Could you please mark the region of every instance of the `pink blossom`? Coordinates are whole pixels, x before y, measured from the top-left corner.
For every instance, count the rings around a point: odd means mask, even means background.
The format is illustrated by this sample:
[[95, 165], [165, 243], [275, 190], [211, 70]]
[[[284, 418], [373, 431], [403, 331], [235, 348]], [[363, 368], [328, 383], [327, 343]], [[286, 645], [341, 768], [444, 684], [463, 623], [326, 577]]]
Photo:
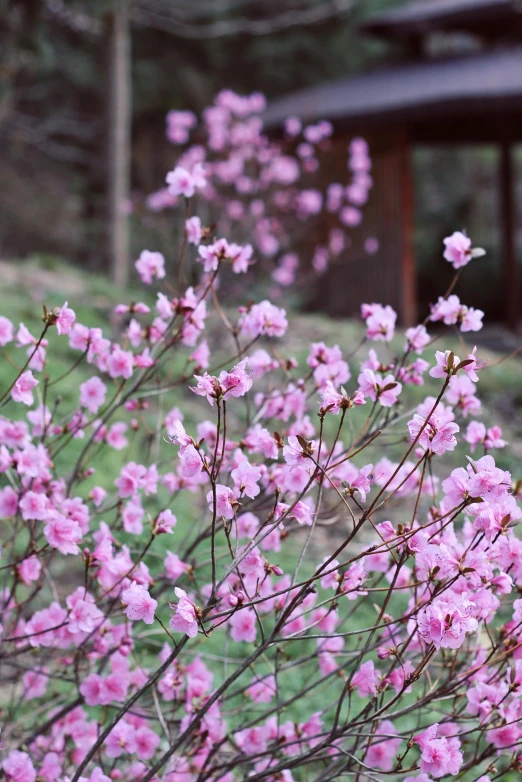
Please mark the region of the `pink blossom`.
[[134, 355], [129, 351], [122, 350], [117, 344], [107, 358], [107, 368], [109, 375], [113, 378], [123, 377], [123, 378], [127, 379], [131, 377], [133, 373], [134, 363]]
[[370, 696], [375, 696], [377, 693], [378, 679], [374, 668], [374, 664], [371, 659], [360, 666], [354, 675], [351, 681], [352, 686], [357, 690], [357, 693], [361, 698]]
[[0, 346], [2, 347], [12, 341], [14, 337], [14, 328], [12, 322], [7, 318], [3, 316], [0, 316]]
[[99, 627], [104, 620], [104, 614], [96, 605], [93, 597], [80, 586], [74, 593], [66, 598], [66, 602], [69, 609], [69, 618], [68, 631], [73, 634], [78, 633], [90, 633]]
[[182, 588], [175, 587], [175, 593], [178, 598], [178, 602], [176, 606], [176, 611], [170, 620], [170, 627], [176, 632], [180, 632], [185, 634], [192, 638], [196, 636], [198, 632], [198, 621], [197, 617], [196, 606], [188, 599], [187, 594]]
[[154, 615], [158, 604], [156, 600], [151, 597], [147, 589], [133, 581], [131, 586], [122, 592], [121, 599], [124, 606], [124, 613], [133, 621], [142, 620], [147, 624], [152, 624], [154, 621]]
[[436, 649], [443, 648], [458, 649], [463, 644], [466, 634], [475, 632], [478, 627], [478, 621], [472, 616], [474, 604], [463, 595], [461, 597], [448, 600], [437, 598], [419, 613], [418, 624], [419, 633], [426, 643], [433, 643]]
[[94, 376], [80, 385], [80, 405], [86, 408], [91, 414], [96, 414], [101, 406], [104, 404], [107, 389], [105, 385], [98, 376]]
[[447, 451], [453, 451], [457, 445], [457, 441], [455, 435], [460, 429], [458, 425], [453, 422], [445, 422], [437, 417], [436, 414], [432, 415], [427, 422], [422, 416], [415, 414], [412, 420], [408, 422], [408, 431], [412, 442], [416, 441], [419, 446], [436, 454], [441, 455]]
[[76, 316], [74, 311], [68, 307], [68, 302], [66, 302], [60, 309], [59, 314], [56, 320], [56, 327], [59, 335], [69, 335], [76, 321]]
[[170, 194], [176, 196], [182, 195], [187, 198], [193, 197], [197, 189], [203, 189], [206, 185], [206, 181], [203, 169], [201, 165], [197, 164], [191, 173], [181, 166], [178, 166], [166, 175], [166, 180]]
[[72, 519], [66, 518], [62, 515], [53, 511], [44, 528], [44, 534], [50, 546], [57, 549], [64, 555], [80, 553], [77, 543], [82, 539], [82, 531], [80, 525]]
[[32, 390], [34, 388], [38, 385], [39, 381], [35, 379], [31, 371], [27, 370], [18, 377], [11, 391], [11, 396], [13, 401], [22, 403], [28, 406], [32, 405], [34, 401]]
[[156, 520], [155, 529], [156, 534], [161, 534], [172, 533], [176, 525], [177, 521], [176, 517], [168, 508], [159, 514]]
[[[215, 490], [216, 492], [216, 514], [225, 518], [226, 519], [233, 519], [235, 514], [234, 496], [231, 489], [221, 484], [216, 484]], [[213, 510], [214, 506], [214, 499], [213, 492], [209, 491], [206, 498], [210, 509]]]
[[242, 493], [253, 500], [260, 492], [260, 488], [257, 484], [261, 477], [261, 471], [259, 467], [249, 464], [247, 460], [243, 460], [231, 473], [231, 476], [234, 481], [235, 489], [239, 497]]
[[49, 681], [47, 668], [43, 668], [40, 670], [32, 670], [25, 673], [23, 677], [24, 699], [32, 699], [42, 697], [46, 692]]
[[168, 551], [165, 558], [164, 563], [165, 573], [168, 579], [175, 582], [178, 578], [189, 570], [190, 566], [181, 560], [175, 553]]
[[37, 774], [35, 769], [28, 754], [17, 750], [12, 750], [3, 761], [2, 767], [8, 782], [35, 782]]
[[396, 738], [396, 730], [390, 720], [383, 720], [380, 724], [365, 756], [365, 763], [373, 767], [377, 767], [386, 772], [391, 771], [396, 765], [399, 748], [402, 742], [400, 738]]
[[185, 225], [185, 229], [188, 243], [196, 246], [200, 244], [201, 240], [202, 232], [201, 221], [199, 217], [193, 216], [186, 221]]
[[407, 329], [405, 333], [406, 339], [404, 350], [414, 350], [418, 353], [421, 354], [430, 341], [430, 337], [424, 325], [419, 325], [414, 327]]
[[140, 535], [143, 530], [143, 524], [142, 522], [145, 511], [139, 502], [134, 502], [131, 500], [125, 504], [122, 514], [123, 529], [130, 534]]
[[27, 585], [37, 581], [40, 575], [42, 567], [40, 560], [38, 559], [36, 555], [31, 555], [22, 561], [17, 567], [17, 571], [22, 581]]
[[269, 703], [275, 696], [277, 691], [275, 675], [270, 675], [262, 679], [255, 677], [246, 692], [255, 703]]
[[244, 609], [234, 612], [227, 623], [231, 626], [231, 636], [234, 641], [239, 642], [243, 641], [248, 642], [255, 642], [257, 632], [256, 623], [256, 619], [254, 611], [250, 609]]
[[389, 305], [383, 306], [379, 304], [362, 305], [362, 311], [363, 317], [366, 321], [367, 330], [366, 334], [369, 339], [374, 340], [390, 341], [393, 338], [397, 314]]
[[108, 758], [117, 758], [124, 754], [130, 754], [135, 753], [137, 748], [136, 739], [136, 730], [134, 726], [123, 720], [116, 724], [108, 736], [105, 743], [105, 751]]
[[19, 505], [23, 520], [46, 520], [49, 512], [49, 502], [47, 496], [42, 493], [37, 493], [33, 491], [27, 491], [20, 500]]
[[163, 254], [159, 252], [152, 252], [147, 250], [143, 250], [135, 264], [136, 269], [142, 282], [146, 284], [151, 284], [154, 279], [163, 279], [165, 276], [165, 260]]
[[462, 754], [460, 750], [461, 742], [456, 738], [448, 738], [439, 735], [440, 733], [438, 724], [435, 724], [414, 738], [421, 750], [421, 760], [420, 769], [422, 773], [426, 773], [437, 779], [448, 774], [457, 775], [463, 762]]
[[239, 323], [241, 329], [241, 333], [253, 339], [259, 336], [264, 335], [272, 337], [279, 337], [283, 336], [288, 326], [285, 310], [277, 308], [266, 299], [258, 304], [254, 304], [249, 310], [242, 313]]
[[468, 264], [472, 258], [480, 257], [486, 253], [480, 248], [472, 249], [471, 242], [468, 236], [464, 233], [457, 231], [450, 236], [444, 239], [445, 250], [444, 253], [444, 258], [450, 262], [456, 270]]
[[384, 378], [379, 374], [369, 369], [364, 369], [362, 373], [359, 375], [358, 380], [360, 386], [359, 390], [364, 396], [368, 396], [374, 401], [378, 401], [384, 407], [392, 407], [396, 402], [398, 397], [402, 390], [402, 385], [396, 381], [392, 375], [389, 375]]
[[5, 519], [10, 517], [16, 515], [18, 508], [18, 495], [16, 491], [8, 485], [5, 489], [0, 489], [0, 517]]

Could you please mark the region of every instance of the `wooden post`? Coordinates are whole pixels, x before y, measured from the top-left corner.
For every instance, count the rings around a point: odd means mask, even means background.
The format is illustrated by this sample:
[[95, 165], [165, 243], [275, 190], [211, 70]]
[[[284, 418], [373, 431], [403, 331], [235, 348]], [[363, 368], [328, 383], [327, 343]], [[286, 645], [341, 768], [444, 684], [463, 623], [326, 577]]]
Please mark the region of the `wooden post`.
[[520, 302], [519, 279], [517, 264], [515, 224], [515, 198], [514, 173], [514, 162], [512, 152], [512, 144], [508, 141], [504, 141], [500, 148], [500, 193], [502, 245], [504, 273], [506, 321], [510, 329], [516, 330], [520, 320]]
[[401, 219], [402, 245], [401, 249], [402, 305], [400, 314], [402, 325], [406, 327], [416, 324], [417, 311], [416, 288], [416, 274], [414, 252], [414, 236], [415, 218], [412, 161], [412, 150], [410, 140], [405, 132], [401, 142], [401, 160], [400, 165]]
[[119, 287], [124, 287], [128, 284], [129, 274], [129, 236], [128, 219], [125, 209], [130, 193], [131, 125], [131, 74], [130, 29], [128, 11], [128, 0], [113, 0], [113, 9], [110, 19], [110, 57], [108, 121], [108, 188], [108, 237], [112, 280]]

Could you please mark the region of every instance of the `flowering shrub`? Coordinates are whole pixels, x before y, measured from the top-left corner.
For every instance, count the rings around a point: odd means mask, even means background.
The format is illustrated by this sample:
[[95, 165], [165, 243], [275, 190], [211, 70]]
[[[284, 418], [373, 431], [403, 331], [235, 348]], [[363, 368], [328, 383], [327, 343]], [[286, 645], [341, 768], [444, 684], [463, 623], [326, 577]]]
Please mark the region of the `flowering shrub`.
[[[281, 296], [284, 289], [299, 282], [301, 288], [310, 283], [310, 277], [325, 273], [331, 261], [336, 261], [352, 241], [347, 231], [363, 222], [363, 209], [373, 185], [368, 146], [364, 139], [354, 138], [349, 145], [345, 162], [331, 157], [335, 150], [331, 142], [332, 124], [325, 121], [305, 126], [295, 117], [287, 119], [281, 140], [268, 136], [263, 129], [264, 96], [258, 93], [243, 97], [224, 89], [199, 118], [187, 111], [172, 111], [168, 113], [166, 132], [169, 142], [182, 149], [175, 168], [166, 175], [166, 187], [150, 195], [147, 200], [148, 208], [155, 212], [177, 207], [181, 199], [199, 195], [201, 214], [186, 216], [185, 241], [199, 246], [197, 259], [207, 271], [216, 270], [219, 257], [229, 260], [233, 273], [246, 272], [251, 264], [260, 258], [263, 278], [271, 277], [271, 297]], [[202, 214], [206, 215], [207, 226], [214, 225], [220, 237], [232, 235], [245, 242], [243, 248], [223, 240], [201, 246], [201, 239], [208, 239], [209, 231], [202, 226]], [[454, 256], [464, 259], [471, 251], [463, 234], [455, 245]], [[143, 280], [149, 282], [154, 266], [141, 261], [138, 269]], [[368, 236], [364, 248], [369, 255], [378, 249], [378, 240]], [[337, 181], [331, 181], [332, 170]]]
[[[0, 317], [0, 342], [15, 371], [6, 360], [0, 404], [0, 516], [3, 542], [1, 657], [5, 719], [1, 766], [8, 782], [107, 782], [115, 780], [182, 782], [261, 780], [397, 779], [424, 782], [451, 775], [485, 782], [522, 768], [517, 748], [522, 737], [522, 598], [522, 544], [513, 531], [521, 514], [510, 474], [496, 465], [494, 453], [505, 446], [501, 430], [467, 418], [478, 414], [481, 361], [474, 350], [436, 350], [429, 324], [440, 320], [461, 332], [480, 329], [482, 313], [463, 306], [450, 289], [421, 324], [407, 330], [402, 348], [394, 352], [396, 313], [377, 302], [361, 305], [367, 336], [360, 346], [311, 343], [304, 363], [286, 355], [278, 343], [289, 327], [286, 312], [267, 300], [241, 306], [235, 319], [221, 307], [217, 282], [227, 263], [246, 273], [253, 250], [216, 235], [197, 218], [195, 194], [207, 176], [203, 166], [194, 173], [175, 169], [168, 181], [185, 197], [184, 236], [175, 284], [160, 253], [144, 251], [135, 265], [144, 285], [164, 279], [153, 313], [144, 301], [117, 305], [121, 335], [113, 340], [79, 322], [67, 304], [45, 312], [40, 336]], [[447, 238], [445, 256], [457, 270], [478, 255], [462, 233]], [[46, 357], [62, 339], [76, 355], [66, 375], [52, 377]], [[76, 389], [75, 405], [65, 410], [59, 388], [82, 364], [92, 372]], [[407, 393], [427, 380], [434, 392], [410, 410]], [[171, 406], [183, 387], [189, 387], [186, 411]], [[193, 119], [171, 121], [178, 138]], [[460, 446], [459, 466], [451, 470], [446, 459]], [[190, 288], [183, 281], [188, 269], [200, 279]], [[110, 448], [111, 476], [101, 459]]]

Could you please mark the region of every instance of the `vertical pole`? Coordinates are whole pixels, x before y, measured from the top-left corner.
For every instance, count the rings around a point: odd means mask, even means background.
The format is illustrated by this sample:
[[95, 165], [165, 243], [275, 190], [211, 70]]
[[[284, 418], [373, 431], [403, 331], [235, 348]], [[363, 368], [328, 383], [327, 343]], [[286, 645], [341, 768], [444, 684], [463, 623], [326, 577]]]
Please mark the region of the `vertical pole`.
[[111, 274], [113, 282], [119, 287], [127, 286], [129, 275], [129, 235], [128, 219], [125, 208], [130, 194], [131, 122], [131, 73], [130, 30], [127, 0], [113, 0], [113, 8], [110, 20], [110, 59], [108, 121], [108, 233]]
[[514, 163], [512, 152], [512, 144], [508, 141], [504, 141], [500, 148], [500, 159], [501, 223], [506, 313], [506, 320], [510, 329], [516, 330], [520, 320], [520, 296], [516, 249], [515, 216]]
[[416, 325], [417, 310], [416, 289], [416, 276], [414, 252], [414, 234], [415, 218], [412, 161], [412, 150], [410, 140], [405, 132], [401, 142], [400, 179], [401, 207], [401, 226], [402, 236], [401, 257], [402, 307], [400, 315], [403, 327]]

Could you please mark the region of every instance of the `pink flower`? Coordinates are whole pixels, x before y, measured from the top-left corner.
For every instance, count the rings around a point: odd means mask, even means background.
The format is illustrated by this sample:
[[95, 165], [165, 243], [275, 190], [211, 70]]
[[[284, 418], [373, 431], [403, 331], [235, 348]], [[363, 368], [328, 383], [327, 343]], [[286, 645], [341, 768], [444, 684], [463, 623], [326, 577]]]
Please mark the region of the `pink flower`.
[[362, 305], [363, 317], [366, 321], [367, 330], [366, 334], [369, 339], [389, 342], [393, 338], [397, 314], [389, 305], [383, 306], [379, 304]]
[[224, 371], [220, 373], [218, 380], [223, 390], [222, 396], [228, 398], [229, 395], [237, 398], [245, 395], [250, 389], [253, 383], [252, 379], [245, 369], [248, 359], [244, 359], [229, 372]]
[[31, 555], [20, 563], [17, 567], [17, 571], [22, 581], [27, 585], [28, 585], [38, 580], [42, 566], [40, 561], [36, 555]]
[[356, 672], [352, 679], [351, 684], [357, 689], [357, 693], [361, 698], [370, 696], [375, 696], [377, 693], [378, 678], [375, 672], [373, 660], [369, 660], [361, 665]]
[[458, 443], [455, 434], [461, 428], [453, 422], [446, 422], [438, 418], [435, 414], [431, 416], [428, 422], [422, 416], [415, 414], [412, 420], [408, 422], [408, 429], [411, 441], [414, 442], [417, 438], [417, 445], [438, 455], [441, 455], [447, 451], [453, 451]]
[[261, 471], [259, 467], [251, 465], [247, 460], [244, 460], [231, 472], [231, 476], [234, 481], [236, 493], [239, 495], [244, 494], [253, 500], [260, 492], [260, 488], [257, 484], [261, 477]]
[[122, 592], [121, 599], [124, 606], [124, 612], [131, 621], [142, 620], [147, 624], [153, 624], [155, 611], [158, 604], [156, 600], [152, 598], [146, 588], [136, 582], [132, 582], [131, 586]]
[[46, 782], [56, 782], [62, 775], [62, 764], [59, 755], [55, 752], [47, 752], [38, 773], [38, 777], [42, 778]]
[[359, 375], [358, 380], [360, 386], [359, 390], [364, 396], [368, 396], [374, 401], [378, 401], [384, 407], [392, 407], [396, 402], [398, 397], [402, 390], [402, 385], [396, 381], [392, 375], [387, 376], [383, 379], [381, 375], [370, 369], [364, 369], [362, 373]]
[[165, 558], [164, 563], [165, 573], [168, 579], [175, 582], [178, 578], [189, 570], [190, 566], [181, 560], [175, 553], [168, 551]]
[[[235, 514], [235, 509], [234, 498], [232, 490], [224, 485], [218, 484], [216, 486], [216, 514], [225, 518], [226, 519], [233, 519]], [[211, 511], [214, 509], [214, 503], [213, 492], [209, 491], [207, 494], [207, 502]]]
[[38, 385], [39, 381], [35, 379], [31, 371], [27, 370], [17, 379], [11, 391], [11, 397], [16, 402], [20, 402], [28, 406], [32, 405], [34, 401], [32, 390], [34, 388]]
[[463, 762], [462, 754], [460, 750], [461, 743], [458, 738], [447, 738], [440, 734], [439, 725], [435, 724], [413, 739], [419, 746], [421, 750], [421, 760], [420, 769], [422, 773], [426, 773], [437, 779], [448, 774], [457, 775]]
[[160, 737], [151, 729], [147, 725], [143, 725], [137, 728], [135, 737], [136, 739], [136, 755], [142, 760], [148, 760], [153, 757], [154, 754], [160, 741]]
[[395, 766], [397, 761], [396, 757], [401, 743], [401, 738], [392, 738], [396, 735], [396, 731], [391, 721], [387, 720], [383, 720], [380, 724], [365, 756], [365, 763], [372, 767], [377, 767], [384, 771], [391, 771]]
[[78, 633], [90, 633], [99, 627], [104, 620], [104, 614], [96, 605], [93, 597], [80, 586], [74, 593], [66, 598], [66, 602], [69, 609], [69, 618], [68, 631], [73, 634]]
[[80, 526], [77, 522], [54, 511], [44, 528], [44, 534], [50, 546], [57, 549], [64, 555], [71, 554], [79, 554], [79, 549], [77, 543], [82, 539], [82, 531]]
[[130, 462], [120, 470], [120, 476], [114, 482], [119, 492], [119, 496], [122, 498], [130, 497], [136, 494], [144, 485], [144, 479], [147, 471], [145, 466], [137, 464], [134, 462]]
[[436, 649], [445, 648], [458, 649], [463, 644], [466, 634], [477, 630], [478, 622], [472, 615], [474, 604], [467, 599], [465, 594], [448, 600], [437, 598], [423, 610], [419, 613], [418, 622], [419, 634], [426, 643], [433, 643]]
[[107, 389], [105, 385], [98, 376], [94, 376], [80, 385], [80, 405], [88, 410], [91, 414], [96, 414], [101, 406], [104, 404]]
[[231, 636], [234, 641], [239, 642], [243, 641], [248, 642], [255, 642], [257, 633], [256, 624], [256, 617], [254, 611], [249, 609], [242, 609], [232, 614], [228, 622], [231, 627]]
[[122, 350], [117, 344], [107, 358], [107, 368], [109, 375], [113, 378], [123, 377], [123, 378], [127, 379], [131, 377], [133, 373], [134, 363], [134, 355], [129, 351]]
[[444, 258], [451, 263], [456, 270], [468, 264], [471, 259], [483, 256], [486, 252], [480, 248], [472, 248], [471, 241], [467, 235], [458, 231], [443, 240], [445, 247]]
[[163, 279], [165, 276], [165, 260], [163, 254], [159, 252], [152, 252], [147, 250], [143, 250], [135, 264], [136, 269], [142, 282], [146, 284], [151, 284], [154, 279]]
[[166, 181], [168, 186], [168, 190], [171, 195], [177, 196], [182, 195], [187, 198], [193, 197], [197, 189], [203, 189], [206, 185], [206, 179], [201, 164], [197, 164], [191, 173], [180, 165], [166, 175]]
[[7, 318], [3, 316], [0, 316], [0, 347], [4, 346], [13, 340], [14, 334], [14, 328], [12, 322]]
[[89, 497], [92, 501], [95, 507], [97, 508], [101, 506], [107, 494], [106, 490], [99, 486], [94, 486], [90, 492]]
[[80, 777], [79, 782], [111, 782], [111, 778], [105, 775], [102, 770], [99, 766], [98, 766], [93, 769], [91, 776], [88, 778], [84, 777]]
[[105, 751], [108, 758], [117, 758], [124, 754], [130, 754], [135, 753], [137, 748], [136, 741], [136, 730], [134, 726], [122, 720], [114, 727], [108, 736], [105, 743]]
[[187, 242], [196, 246], [200, 244], [202, 235], [201, 221], [199, 217], [194, 216], [185, 221], [185, 229], [187, 238]]
[[33, 491], [27, 491], [20, 500], [19, 506], [23, 520], [46, 520], [49, 512], [49, 502], [47, 496], [42, 493], [37, 493]]
[[60, 309], [60, 311], [56, 321], [56, 327], [59, 335], [69, 335], [76, 322], [76, 316], [74, 311], [68, 307], [68, 303], [66, 302]]
[[239, 322], [241, 333], [253, 339], [262, 335], [273, 337], [282, 337], [288, 327], [288, 323], [285, 310], [278, 308], [271, 304], [267, 299], [258, 304], [254, 304], [248, 311], [243, 312], [240, 318]]
[[410, 350], [414, 350], [418, 353], [421, 354], [430, 341], [430, 337], [424, 325], [419, 325], [414, 327], [407, 329], [405, 333], [406, 340], [404, 348], [405, 351]]
[[170, 627], [176, 632], [180, 632], [185, 634], [192, 638], [196, 636], [198, 632], [198, 624], [196, 607], [188, 598], [186, 592], [182, 589], [175, 587], [175, 593], [178, 598], [178, 602], [176, 606], [176, 611], [170, 620]]
[[8, 782], [35, 782], [37, 774], [35, 769], [28, 754], [17, 750], [12, 750], [4, 760], [2, 766]]
[[452, 373], [455, 368], [460, 362], [459, 357], [454, 355], [451, 351], [445, 351], [444, 353], [440, 351], [436, 351], [436, 366], [431, 369], [429, 373], [431, 377], [438, 378], [444, 378]]
[[275, 675], [270, 675], [263, 679], [254, 678], [251, 684], [247, 689], [247, 693], [252, 700], [256, 703], [268, 703], [275, 697], [277, 690]]
[[8, 486], [0, 490], [0, 518], [6, 519], [17, 514], [18, 506], [18, 494], [12, 487]]
[[167, 509], [159, 513], [156, 521], [155, 530], [155, 534], [160, 534], [173, 533], [174, 528], [177, 522], [176, 516], [168, 509]]
[[47, 673], [47, 668], [43, 668], [40, 670], [32, 670], [25, 673], [23, 677], [24, 699], [40, 698], [45, 694], [49, 680]]

